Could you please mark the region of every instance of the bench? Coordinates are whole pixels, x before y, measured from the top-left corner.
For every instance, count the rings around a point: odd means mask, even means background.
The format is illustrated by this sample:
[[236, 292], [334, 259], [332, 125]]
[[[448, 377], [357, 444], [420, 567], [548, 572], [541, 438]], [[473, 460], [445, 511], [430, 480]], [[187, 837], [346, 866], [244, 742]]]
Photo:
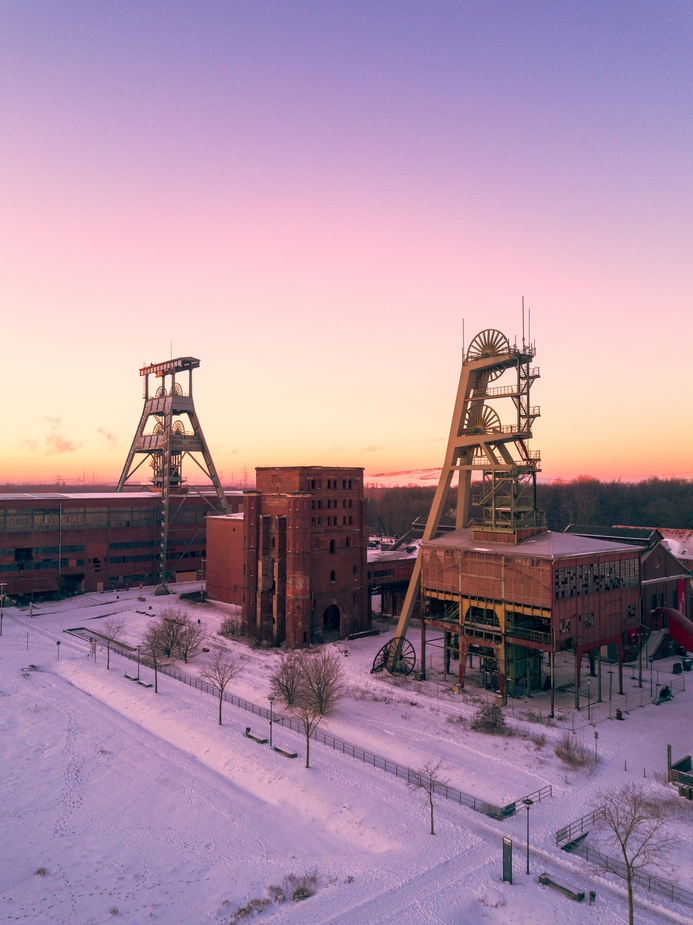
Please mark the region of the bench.
[[298, 753], [294, 752], [290, 752], [276, 746], [274, 746], [274, 751], [275, 751], [288, 758], [293, 759], [298, 757]]
[[538, 877], [539, 884], [547, 886], [559, 892], [568, 898], [573, 901], [580, 902], [584, 901], [585, 896], [584, 892], [575, 893], [568, 888], [560, 885], [550, 879], [546, 873], [544, 873]]
[[132, 676], [125, 672], [124, 675], [125, 678], [136, 682], [139, 682], [139, 678], [135, 676]]
[[146, 682], [142, 680], [138, 679], [137, 679], [139, 684], [144, 687], [148, 688], [152, 688], [152, 683]]
[[266, 744], [268, 741], [268, 739], [263, 737], [252, 734], [250, 730], [252, 727], [246, 727], [245, 732], [245, 736], [251, 739], [259, 744]]

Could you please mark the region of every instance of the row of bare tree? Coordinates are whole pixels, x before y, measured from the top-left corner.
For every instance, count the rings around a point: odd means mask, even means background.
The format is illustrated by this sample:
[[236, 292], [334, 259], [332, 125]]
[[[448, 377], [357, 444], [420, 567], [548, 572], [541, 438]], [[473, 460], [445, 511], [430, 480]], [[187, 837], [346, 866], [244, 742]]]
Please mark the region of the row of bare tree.
[[[290, 651], [280, 658], [270, 677], [271, 695], [301, 722], [306, 738], [306, 767], [310, 766], [310, 739], [324, 717], [329, 716], [346, 692], [344, 673], [339, 653], [333, 649], [322, 648], [317, 650]], [[165, 658], [182, 658], [186, 663], [200, 652], [208, 638], [204, 627], [183, 608], [169, 607], [162, 610], [159, 618], [149, 626], [141, 639], [140, 648], [144, 657], [154, 670], [154, 690], [158, 693], [158, 668]], [[209, 662], [200, 672], [200, 677], [214, 687], [219, 699], [218, 722], [222, 725], [222, 705], [227, 687], [242, 672], [242, 665], [238, 657], [227, 649], [217, 648]], [[124, 619], [110, 616], [102, 625], [101, 634], [107, 641], [108, 661], [106, 666], [110, 668], [110, 647], [123, 640]]]

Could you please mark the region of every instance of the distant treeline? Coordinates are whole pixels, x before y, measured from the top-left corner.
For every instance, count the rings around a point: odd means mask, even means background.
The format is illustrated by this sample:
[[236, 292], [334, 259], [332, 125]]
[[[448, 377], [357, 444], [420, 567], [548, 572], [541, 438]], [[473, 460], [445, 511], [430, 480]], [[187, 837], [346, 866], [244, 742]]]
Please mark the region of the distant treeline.
[[[678, 479], [667, 480], [654, 478], [635, 483], [626, 483], [618, 481], [605, 482], [585, 477], [567, 482], [540, 483], [537, 487], [537, 507], [545, 512], [549, 529], [561, 532], [569, 523], [609, 526], [616, 524], [676, 528], [693, 528], [693, 481]], [[426, 519], [435, 493], [435, 487], [399, 487], [395, 488], [370, 488], [366, 490], [369, 531], [399, 536], [406, 532], [417, 517]], [[457, 491], [453, 489], [449, 496], [446, 511], [449, 517], [453, 517]]]

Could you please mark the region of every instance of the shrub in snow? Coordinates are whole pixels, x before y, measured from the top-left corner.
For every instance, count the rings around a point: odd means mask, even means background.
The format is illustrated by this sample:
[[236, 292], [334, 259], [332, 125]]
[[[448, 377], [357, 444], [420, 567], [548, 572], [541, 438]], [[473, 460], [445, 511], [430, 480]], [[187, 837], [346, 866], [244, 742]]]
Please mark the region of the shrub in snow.
[[283, 880], [281, 886], [272, 885], [266, 888], [267, 897], [262, 899], [255, 898], [250, 900], [234, 912], [229, 920], [228, 925], [237, 925], [244, 920], [262, 913], [270, 904], [280, 904], [289, 900], [297, 902], [310, 898], [316, 892], [318, 881], [317, 870], [301, 875], [289, 874]]
[[228, 638], [241, 635], [241, 621], [235, 617], [227, 617], [222, 623], [218, 632], [218, 634]]
[[489, 734], [505, 735], [510, 733], [506, 723], [505, 718], [500, 707], [494, 704], [483, 704], [475, 714], [471, 723], [471, 727], [473, 730]]
[[559, 739], [554, 748], [554, 752], [557, 758], [564, 764], [573, 769], [579, 769], [592, 766], [595, 762], [594, 756], [590, 749], [582, 738], [566, 730]]

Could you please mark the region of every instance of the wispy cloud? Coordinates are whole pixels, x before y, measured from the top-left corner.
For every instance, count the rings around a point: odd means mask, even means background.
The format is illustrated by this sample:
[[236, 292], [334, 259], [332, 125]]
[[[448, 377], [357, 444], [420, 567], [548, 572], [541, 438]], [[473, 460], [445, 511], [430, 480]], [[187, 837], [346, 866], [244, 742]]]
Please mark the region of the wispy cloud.
[[377, 445], [373, 445], [363, 448], [363, 452], [378, 452], [383, 451], [384, 447]]
[[117, 436], [113, 433], [106, 430], [102, 428], [98, 428], [97, 433], [104, 437], [108, 444], [109, 448], [113, 449], [117, 447], [119, 441]]
[[54, 455], [59, 454], [72, 453], [79, 449], [81, 444], [69, 439], [64, 433], [60, 416], [55, 418], [47, 417], [45, 419], [50, 425], [49, 433], [44, 437], [45, 455]]

